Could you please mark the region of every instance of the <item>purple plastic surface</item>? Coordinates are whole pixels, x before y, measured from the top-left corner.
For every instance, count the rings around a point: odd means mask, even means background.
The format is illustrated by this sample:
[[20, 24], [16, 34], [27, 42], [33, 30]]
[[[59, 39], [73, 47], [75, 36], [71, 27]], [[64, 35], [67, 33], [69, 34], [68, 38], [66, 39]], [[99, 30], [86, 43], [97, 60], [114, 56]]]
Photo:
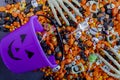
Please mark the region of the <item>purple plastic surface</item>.
[[55, 63], [55, 59], [54, 56], [50, 56], [48, 59], [46, 56], [37, 38], [36, 33], [36, 32], [40, 31], [39, 32], [45, 31], [44, 30], [42, 26], [37, 19], [37, 16], [32, 16], [29, 21], [30, 22], [28, 22], [24, 25], [22, 26], [18, 29], [14, 31], [2, 39], [0, 45], [1, 50], [0, 48], [0, 50], [1, 56], [5, 65], [13, 72], [18, 73], [34, 70], [40, 68], [46, 67], [47, 66], [51, 66], [49, 67], [54, 68], [58, 65]]

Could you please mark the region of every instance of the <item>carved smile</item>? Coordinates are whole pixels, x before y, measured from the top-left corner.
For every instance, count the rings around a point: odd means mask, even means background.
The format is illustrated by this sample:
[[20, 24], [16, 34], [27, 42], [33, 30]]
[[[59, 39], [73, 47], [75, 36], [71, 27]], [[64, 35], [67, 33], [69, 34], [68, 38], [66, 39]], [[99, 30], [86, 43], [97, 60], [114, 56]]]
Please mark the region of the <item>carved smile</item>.
[[10, 44], [8, 48], [8, 53], [11, 58], [15, 60], [22, 60], [20, 58], [14, 57], [13, 53], [11, 49], [12, 47], [13, 42], [14, 44], [14, 39]]

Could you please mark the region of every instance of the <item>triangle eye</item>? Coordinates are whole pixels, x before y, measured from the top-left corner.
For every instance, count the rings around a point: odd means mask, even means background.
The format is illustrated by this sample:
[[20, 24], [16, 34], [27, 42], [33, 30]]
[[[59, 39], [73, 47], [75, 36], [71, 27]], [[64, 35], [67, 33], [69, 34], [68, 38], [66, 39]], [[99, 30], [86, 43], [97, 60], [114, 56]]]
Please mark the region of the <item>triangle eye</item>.
[[24, 51], [26, 52], [29, 59], [33, 57], [32, 56], [35, 54], [33, 52], [26, 50]]
[[26, 34], [22, 34], [21, 36], [20, 34], [21, 42], [23, 43], [26, 37]]

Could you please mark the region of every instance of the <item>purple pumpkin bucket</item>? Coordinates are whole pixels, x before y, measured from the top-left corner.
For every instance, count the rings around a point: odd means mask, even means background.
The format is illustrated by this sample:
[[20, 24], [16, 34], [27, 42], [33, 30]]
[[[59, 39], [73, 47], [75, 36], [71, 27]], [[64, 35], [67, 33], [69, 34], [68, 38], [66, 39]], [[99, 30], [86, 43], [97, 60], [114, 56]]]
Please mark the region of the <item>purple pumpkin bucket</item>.
[[12, 72], [19, 73], [30, 71], [40, 68], [47, 67], [45, 66], [50, 66], [53, 70], [54, 71], [58, 70], [61, 67], [57, 67], [59, 66], [55, 63], [55, 59], [54, 56], [51, 56], [47, 58], [40, 44], [38, 39], [37, 38], [36, 32], [40, 32], [44, 31], [43, 27], [42, 26], [37, 19], [37, 16], [32, 16], [29, 21], [29, 22], [26, 23], [26, 24], [22, 26], [18, 29], [14, 31], [2, 39], [0, 45], [0, 52], [2, 59], [4, 63]]

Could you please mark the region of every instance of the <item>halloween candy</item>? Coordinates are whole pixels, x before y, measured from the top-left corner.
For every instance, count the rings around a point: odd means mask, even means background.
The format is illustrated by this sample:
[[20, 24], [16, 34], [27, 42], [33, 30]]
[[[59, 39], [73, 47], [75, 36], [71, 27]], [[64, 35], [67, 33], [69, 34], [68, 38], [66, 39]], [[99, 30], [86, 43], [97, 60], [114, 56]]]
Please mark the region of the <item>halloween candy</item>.
[[[31, 45], [23, 47], [24, 43], [27, 44], [33, 40], [35, 38], [30, 39], [26, 37], [30, 41], [24, 42], [23, 43], [23, 44], [19, 41], [20, 39], [19, 35], [16, 35], [19, 37], [13, 37], [14, 35], [12, 36], [13, 33], [17, 34], [16, 31], [22, 28], [24, 31], [24, 28], [28, 28], [28, 33], [26, 30], [26, 34], [30, 33], [31, 26], [24, 26], [29, 23], [29, 20], [31, 20], [31, 16], [35, 15], [38, 16], [38, 22], [40, 22], [44, 30], [43, 32], [39, 31], [38, 30], [35, 34], [38, 45], [40, 45], [43, 51], [44, 51], [43, 54], [49, 62], [52, 62], [51, 56], [55, 56], [53, 66], [55, 62], [56, 67], [53, 68], [49, 65], [43, 68], [39, 67], [35, 68], [31, 68], [31, 66], [35, 67], [40, 64], [42, 60], [40, 56], [37, 56], [36, 60], [33, 62], [36, 65], [32, 65], [21, 66], [23, 67], [20, 71], [24, 71], [26, 66], [27, 66], [27, 69], [35, 70], [34, 69], [40, 68], [41, 71], [45, 73], [43, 79], [44, 80], [119, 80], [120, 78], [120, 38], [119, 39], [120, 31], [120, 27], [119, 29], [120, 23], [120, 0], [38, 0], [26, 1], [24, 0], [20, 2], [14, 2], [14, 4], [9, 3], [4, 7], [0, 7], [0, 26], [1, 24], [0, 30], [4, 32], [5, 31], [6, 32], [10, 31], [12, 38], [11, 36], [9, 41], [7, 38], [5, 41], [6, 42], [1, 45], [5, 44], [10, 45], [6, 43], [11, 41], [10, 40], [17, 39], [13, 42], [11, 50], [14, 52], [19, 49], [19, 45], [21, 49], [17, 52], [13, 54], [15, 55], [13, 57], [17, 59], [24, 59], [19, 56], [23, 56], [24, 58], [28, 58], [27, 55], [23, 55], [25, 50], [35, 45], [34, 42]], [[23, 53], [19, 52], [22, 48], [24, 48]], [[17, 46], [16, 47], [15, 43], [19, 43], [17, 42], [21, 43]], [[36, 26], [34, 26], [33, 31], [37, 30], [36, 29]], [[29, 49], [34, 51], [34, 47]], [[3, 55], [5, 54], [1, 53], [1, 57], [5, 56]], [[36, 53], [41, 53], [38, 51], [36, 51]], [[46, 60], [43, 63], [47, 63]], [[28, 34], [32, 36], [33, 34]], [[5, 48], [0, 48], [3, 49]]]

